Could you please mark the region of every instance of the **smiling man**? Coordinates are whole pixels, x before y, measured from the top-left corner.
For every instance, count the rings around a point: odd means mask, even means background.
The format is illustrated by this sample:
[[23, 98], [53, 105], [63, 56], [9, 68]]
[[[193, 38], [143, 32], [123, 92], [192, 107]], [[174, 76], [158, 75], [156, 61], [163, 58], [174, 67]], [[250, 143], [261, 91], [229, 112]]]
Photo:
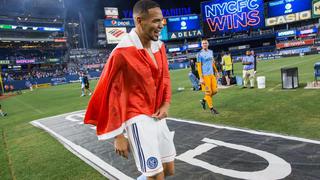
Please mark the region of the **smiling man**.
[[[160, 32], [163, 27], [162, 21], [163, 17], [160, 7], [156, 2], [149, 0], [140, 0], [135, 5], [133, 9], [133, 14], [136, 27], [131, 32], [125, 36], [113, 51], [104, 69], [95, 91], [89, 103], [85, 118], [85, 123], [96, 125], [98, 138], [102, 140], [114, 138], [114, 145], [116, 153], [121, 156], [128, 158], [128, 154], [131, 149], [138, 169], [143, 175], [139, 178], [156, 179], [164, 179], [165, 176], [174, 174], [174, 160], [176, 152], [173, 142], [173, 132], [170, 132], [164, 118], [168, 117], [168, 112], [171, 96], [171, 88], [165, 46], [159, 39]], [[124, 135], [125, 130], [127, 133], [127, 139]]]

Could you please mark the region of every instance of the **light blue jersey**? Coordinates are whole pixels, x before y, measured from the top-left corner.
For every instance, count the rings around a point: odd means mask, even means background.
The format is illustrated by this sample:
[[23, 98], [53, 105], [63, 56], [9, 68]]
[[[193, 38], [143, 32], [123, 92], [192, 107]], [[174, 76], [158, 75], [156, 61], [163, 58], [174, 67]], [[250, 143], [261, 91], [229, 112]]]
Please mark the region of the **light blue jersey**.
[[202, 74], [205, 75], [212, 75], [214, 74], [213, 65], [213, 51], [208, 49], [209, 50], [203, 50], [203, 49], [198, 53], [197, 58], [197, 62], [202, 64]]
[[243, 68], [243, 70], [249, 70], [254, 69], [254, 56], [246, 56], [243, 58], [243, 62], [249, 62], [253, 63], [249, 65], [244, 65]]
[[80, 83], [84, 85], [85, 84], [84, 77], [81, 76], [79, 77]]

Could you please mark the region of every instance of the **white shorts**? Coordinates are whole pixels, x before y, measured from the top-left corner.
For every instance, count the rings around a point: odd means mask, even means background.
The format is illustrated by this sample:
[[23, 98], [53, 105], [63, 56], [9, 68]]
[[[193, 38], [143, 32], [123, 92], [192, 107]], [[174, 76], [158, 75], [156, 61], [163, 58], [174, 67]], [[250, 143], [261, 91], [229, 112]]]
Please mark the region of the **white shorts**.
[[170, 132], [165, 119], [161, 120], [155, 120], [155, 119], [145, 115], [140, 115], [131, 119], [134, 123], [126, 127], [127, 134], [131, 149], [133, 155], [137, 166], [138, 170], [146, 176], [153, 176], [163, 171], [162, 163], [173, 162], [176, 155], [175, 147], [173, 141], [174, 132]]
[[81, 89], [85, 88], [85, 84], [81, 84]]

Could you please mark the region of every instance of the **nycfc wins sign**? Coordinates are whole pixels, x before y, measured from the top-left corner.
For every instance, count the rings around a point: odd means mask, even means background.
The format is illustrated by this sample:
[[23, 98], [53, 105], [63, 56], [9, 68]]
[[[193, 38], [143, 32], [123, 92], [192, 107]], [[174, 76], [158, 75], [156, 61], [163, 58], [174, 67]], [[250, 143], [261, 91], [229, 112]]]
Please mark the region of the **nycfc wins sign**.
[[232, 32], [243, 31], [254, 28], [259, 28], [264, 26], [264, 16], [263, 12], [264, 12], [263, 0], [213, 0], [215, 1], [205, 2], [201, 3], [202, 20], [204, 25], [204, 32], [206, 36], [209, 36], [216, 33]]

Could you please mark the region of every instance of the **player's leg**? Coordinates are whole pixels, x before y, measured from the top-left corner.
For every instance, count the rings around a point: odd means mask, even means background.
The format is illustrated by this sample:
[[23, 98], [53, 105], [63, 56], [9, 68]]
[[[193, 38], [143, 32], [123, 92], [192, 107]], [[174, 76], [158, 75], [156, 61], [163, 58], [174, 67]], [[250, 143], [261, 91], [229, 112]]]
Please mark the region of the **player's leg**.
[[225, 76], [227, 84], [227, 86], [230, 86], [230, 70], [228, 70], [224, 73], [226, 73]]
[[253, 88], [254, 87], [255, 79], [254, 73], [254, 69], [250, 70], [249, 71], [248, 73], [249, 73], [250, 87]]
[[175, 172], [175, 167], [174, 162], [167, 162], [169, 163], [164, 163], [162, 164], [164, 169], [163, 173], [164, 171], [164, 175], [165, 177], [168, 176], [173, 176]]
[[[218, 93], [218, 89], [216, 77], [213, 75], [210, 77], [211, 83], [211, 89], [212, 95], [210, 96], [212, 96]], [[210, 109], [211, 113], [214, 114], [219, 114], [219, 112], [214, 108], [213, 107], [213, 99], [212, 101], [212, 107]]]
[[212, 96], [218, 93], [218, 89], [217, 80], [215, 76], [213, 74], [211, 77], [210, 75], [210, 80]]
[[174, 132], [171, 132], [168, 127], [165, 119], [162, 119], [157, 122], [158, 129], [158, 133], [159, 149], [160, 154], [163, 168], [164, 176], [170, 176], [174, 175], [175, 171], [175, 167], [174, 162], [176, 154], [176, 151], [173, 139], [174, 139]]
[[85, 96], [85, 91], [84, 88], [85, 90], [85, 85], [83, 84], [81, 84], [81, 96]]
[[164, 179], [163, 167], [161, 161], [159, 149], [159, 144], [158, 140], [157, 135], [158, 128], [154, 119], [148, 116], [144, 115], [140, 115], [133, 118], [139, 118], [133, 122], [135, 122], [126, 128], [129, 142], [133, 156], [135, 160], [137, 168], [142, 174], [142, 175], [148, 179]]
[[211, 86], [212, 88], [211, 81], [212, 83], [210, 76], [205, 76], [203, 77], [204, 83], [204, 87], [205, 93], [204, 100], [205, 100], [207, 104], [210, 109], [213, 107], [212, 100], [212, 90]]
[[247, 71], [245, 70], [243, 70], [243, 80], [244, 84], [243, 87], [246, 88], [248, 83], [248, 78]]

